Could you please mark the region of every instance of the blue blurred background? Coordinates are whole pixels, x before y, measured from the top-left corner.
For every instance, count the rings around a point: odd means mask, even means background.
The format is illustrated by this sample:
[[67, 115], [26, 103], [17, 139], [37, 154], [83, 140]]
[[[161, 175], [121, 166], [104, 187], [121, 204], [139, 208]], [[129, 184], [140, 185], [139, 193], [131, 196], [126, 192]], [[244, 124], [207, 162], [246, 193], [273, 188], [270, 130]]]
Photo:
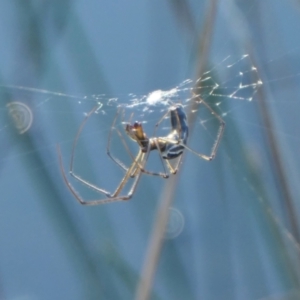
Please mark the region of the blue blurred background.
[[[206, 299], [300, 299], [299, 169], [300, 45], [300, 2], [295, 0], [251, 1], [242, 0], [210, 1], [183, 0], [155, 1], [57, 1], [29, 1], [3, 0], [0, 4], [0, 200], [0, 299]], [[63, 181], [58, 161], [57, 144], [61, 146], [64, 168], [68, 169], [74, 137], [85, 115], [98, 103], [102, 104], [101, 110], [90, 118], [79, 140], [75, 156], [75, 171], [94, 184], [112, 190], [117, 186], [123, 175], [106, 154], [107, 137], [119, 103], [127, 106], [128, 114], [153, 126], [165, 111], [167, 107], [153, 107], [141, 101], [137, 106], [129, 107], [133, 99], [143, 99], [154, 90], [169, 90], [179, 86], [179, 100], [184, 102], [191, 97], [183, 82], [191, 78], [191, 84], [226, 122], [226, 130], [215, 160], [207, 162], [190, 153], [186, 153], [178, 175], [166, 180], [144, 174], [131, 201], [84, 208], [78, 204]], [[210, 149], [217, 131], [217, 123], [206, 110], [198, 107], [193, 116], [190, 112], [192, 99], [185, 104], [193, 129], [189, 144], [198, 149]], [[114, 136], [112, 148], [116, 156], [129, 165], [131, 159]], [[69, 179], [85, 199], [94, 199], [102, 196]], [[201, 87], [207, 83], [196, 80], [211, 77], [209, 85], [220, 84], [219, 91], [212, 93]], [[171, 215], [166, 231], [158, 221], [162, 219], [164, 202]], [[250, 83], [249, 89], [237, 88], [239, 97], [232, 96], [232, 87]], [[141, 277], [152, 289], [140, 294], [143, 284]], [[161, 166], [155, 160], [147, 165], [149, 170]], [[136, 145], [128, 142], [131, 152], [136, 151]], [[118, 119], [117, 125], [122, 131], [122, 120]]]

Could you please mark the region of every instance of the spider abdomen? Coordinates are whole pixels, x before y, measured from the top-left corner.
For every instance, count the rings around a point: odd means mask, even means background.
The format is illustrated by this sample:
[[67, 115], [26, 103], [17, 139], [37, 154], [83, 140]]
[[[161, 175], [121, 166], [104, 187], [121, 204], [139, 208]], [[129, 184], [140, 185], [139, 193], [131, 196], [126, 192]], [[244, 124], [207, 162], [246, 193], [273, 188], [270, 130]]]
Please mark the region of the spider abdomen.
[[163, 159], [167, 159], [168, 160], [173, 159], [178, 157], [182, 154], [184, 150], [184, 146], [183, 146], [180, 144], [168, 144], [164, 152], [162, 152], [162, 155]]

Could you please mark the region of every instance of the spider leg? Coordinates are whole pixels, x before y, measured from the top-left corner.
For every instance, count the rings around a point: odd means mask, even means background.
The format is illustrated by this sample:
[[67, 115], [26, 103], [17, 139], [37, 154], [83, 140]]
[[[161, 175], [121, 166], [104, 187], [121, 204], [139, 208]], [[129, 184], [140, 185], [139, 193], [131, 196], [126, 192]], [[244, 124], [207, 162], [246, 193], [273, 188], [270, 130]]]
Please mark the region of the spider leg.
[[[179, 141], [165, 137], [156, 137], [155, 138], [158, 127], [168, 114], [170, 114], [170, 113], [169, 109], [160, 119], [155, 125], [155, 127], [153, 135], [154, 136], [153, 140], [156, 145], [156, 149], [158, 150], [161, 163], [163, 167], [164, 171], [165, 172], [156, 172], [148, 171], [144, 169], [141, 171], [149, 175], [159, 176], [164, 178], [168, 178], [169, 176], [166, 169], [167, 166], [167, 168], [171, 174], [176, 174], [176, 171], [177, 172], [182, 159], [182, 155], [178, 158], [175, 166], [172, 166], [169, 160], [165, 159], [162, 157], [162, 153], [160, 145], [160, 142], [165, 142], [175, 144], [179, 144]], [[176, 115], [177, 121], [176, 125], [177, 124], [181, 124], [180, 120], [178, 115]], [[179, 136], [181, 133], [181, 128], [178, 128], [179, 132], [180, 130]]]
[[[163, 159], [161, 151], [159, 151], [159, 152], [161, 159], [163, 165], [166, 165], [170, 173], [174, 175], [175, 174], [176, 174], [179, 168], [179, 166], [182, 160], [183, 154], [183, 152], [177, 159], [177, 161], [175, 165], [176, 166], [172, 166], [172, 165], [168, 159]], [[183, 144], [176, 140], [165, 137], [157, 137], [158, 141], [166, 142], [171, 144], [178, 145], [183, 145]], [[167, 174], [166, 174], [167, 176], [169, 175]]]
[[169, 161], [170, 160], [165, 160], [165, 162], [171, 174], [174, 174], [172, 175], [176, 174], [179, 168], [179, 166], [182, 160], [183, 156], [181, 155], [177, 160], [175, 167], [173, 167]]
[[[124, 138], [124, 137], [119, 130], [116, 129], [117, 132], [120, 138], [120, 140], [121, 140], [126, 151], [129, 155], [131, 157], [132, 161], [135, 161], [136, 159], [132, 154], [129, 148], [127, 143]], [[131, 175], [129, 176], [134, 177], [135, 177], [136, 171], [137, 173], [138, 169], [140, 169], [142, 170], [143, 168], [140, 164], [139, 160], [137, 163], [139, 165], [136, 165], [136, 169], [134, 170], [133, 168]], [[126, 166], [126, 171], [128, 171], [128, 169]], [[120, 163], [124, 165], [124, 164], [120, 162]]]
[[157, 149], [159, 153], [159, 157], [164, 170], [164, 172], [155, 172], [144, 170], [142, 171], [149, 175], [159, 176], [164, 178], [168, 178], [169, 176], [169, 174], [167, 174], [165, 166], [164, 159], [163, 160], [162, 155], [159, 143], [158, 138], [155, 138], [153, 139], [155, 144], [156, 144], [156, 149]]
[[[166, 172], [166, 170], [163, 161], [161, 154], [160, 157], [162, 164], [164, 168], [164, 172], [155, 172], [149, 171], [145, 169], [145, 165], [148, 159], [148, 157], [150, 153], [150, 144], [147, 151], [148, 152], [141, 154], [144, 155], [146, 154], [145, 162], [143, 159], [143, 155], [139, 161], [137, 158], [134, 158], [122, 134], [117, 130], [118, 133], [120, 138], [121, 139], [126, 150], [131, 157], [133, 161], [137, 159], [137, 163], [135, 167], [136, 168], [132, 170], [131, 177], [135, 177], [138, 172], [141, 171], [141, 172], [146, 174], [149, 175], [159, 176], [164, 178], [168, 178], [169, 176]], [[155, 141], [156, 143], [157, 149], [161, 152], [159, 145], [158, 146], [157, 141]]]
[[114, 193], [114, 197], [107, 191], [96, 186], [85, 180], [76, 174], [73, 169], [74, 163], [75, 149], [77, 145], [79, 137], [86, 123], [93, 113], [97, 110], [99, 106], [95, 106], [86, 116], [80, 126], [78, 130], [75, 138], [73, 143], [70, 162], [70, 170], [69, 172], [71, 176], [86, 186], [90, 188], [99, 193], [101, 193], [108, 197], [107, 199], [103, 199], [92, 201], [84, 201], [82, 198], [69, 181], [66, 174], [62, 161], [62, 156], [61, 151], [59, 145], [57, 147], [61, 172], [65, 183], [73, 195], [81, 205], [95, 205], [102, 204], [114, 201], [126, 200], [130, 199], [135, 189], [139, 179], [138, 173], [137, 177], [132, 186], [132, 187], [127, 196], [122, 196], [118, 197], [118, 194]]
[[[177, 144], [183, 147], [194, 154], [203, 159], [209, 161], [210, 161], [216, 156], [208, 156], [197, 152], [192, 149], [186, 145], [176, 140], [171, 139], [166, 137], [160, 137], [157, 139], [161, 139], [159, 140], [164, 141], [171, 144]], [[172, 174], [176, 174], [182, 159], [182, 153], [175, 166], [174, 168], [167, 159], [164, 160], [169, 170]], [[217, 139], [218, 141], [218, 136]]]
[[158, 127], [162, 121], [166, 118], [166, 116], [170, 113], [169, 110], [160, 118], [160, 119], [155, 125], [154, 131], [153, 133], [153, 137], [157, 136], [156, 135], [156, 132], [158, 128]]
[[104, 193], [108, 198], [97, 200], [93, 200], [85, 201], [79, 194], [68, 180], [63, 166], [62, 157], [59, 145], [58, 144], [57, 149], [59, 158], [59, 162], [62, 175], [65, 183], [70, 191], [76, 199], [80, 204], [85, 205], [91, 206], [104, 204], [117, 201], [129, 200], [132, 196], [135, 191], [140, 178], [142, 173], [140, 171], [134, 179], [134, 181], [127, 195], [123, 196], [119, 196], [119, 194], [122, 190], [130, 177], [130, 174], [134, 168], [136, 168], [137, 161], [139, 157], [134, 161], [129, 169], [121, 181], [115, 192], [112, 195], [103, 189], [101, 189], [80, 178], [82, 183], [91, 188], [97, 192]]
[[[117, 132], [126, 150], [132, 158], [132, 163], [128, 169], [122, 162], [121, 162], [115, 158], [110, 154], [109, 150], [111, 139], [111, 133], [116, 121], [119, 111], [116, 115], [111, 128], [109, 135], [108, 146], [107, 145], [108, 156], [119, 166], [127, 172], [125, 174], [118, 186], [112, 194], [104, 189], [101, 188], [93, 184], [82, 178], [73, 171], [75, 153], [75, 149], [80, 135], [87, 121], [91, 115], [95, 112], [98, 107], [95, 107], [89, 112], [81, 124], [74, 140], [71, 153], [70, 166], [70, 175], [75, 179], [80, 182], [87, 187], [99, 193], [103, 194], [108, 198], [93, 200], [85, 201], [79, 193], [73, 186], [67, 177], [63, 164], [61, 151], [59, 145], [57, 145], [57, 150], [59, 159], [59, 163], [64, 182], [72, 194], [80, 204], [85, 205], [91, 205], [89, 206], [104, 204], [116, 201], [129, 200], [132, 196], [136, 189], [138, 183], [143, 172], [145, 164], [148, 159], [150, 151], [150, 143], [146, 152], [145, 152], [140, 149], [136, 157], [134, 158], [130, 151], [126, 142], [123, 136], [120, 131], [116, 129]], [[128, 193], [125, 195], [120, 195], [122, 191], [127, 184], [130, 178], [133, 178], [133, 182], [130, 188]]]
[[139, 166], [141, 163], [142, 167], [144, 165], [146, 161], [145, 155], [146, 154], [141, 151], [139, 151], [139, 152], [131, 165], [118, 186], [115, 191], [112, 195], [112, 197], [116, 197], [121, 191], [127, 183], [128, 181], [132, 176], [132, 174], [135, 174], [134, 184], [134, 188], [133, 192], [134, 192], [136, 184], [137, 184], [141, 175], [141, 170]]
[[[80, 135], [86, 123], [91, 116], [99, 107], [97, 104], [87, 115], [86, 115], [79, 128], [73, 143], [71, 155], [69, 172], [70, 176], [71, 176], [83, 184], [87, 185], [91, 188], [98, 192], [100, 192], [104, 194], [109, 197], [110, 194], [106, 191], [104, 189], [100, 189], [92, 184], [83, 179], [78, 175], [74, 172], [74, 165], [75, 149], [77, 145]], [[61, 161], [61, 152], [59, 147], [58, 146], [59, 155]], [[63, 174], [64, 173], [65, 173], [63, 168], [61, 168]]]
[[[167, 136], [168, 137], [159, 137], [155, 138], [155, 142], [159, 153], [160, 159], [164, 168], [165, 172], [163, 177], [167, 178], [169, 175], [166, 171], [166, 166], [167, 168], [171, 174], [176, 174], [178, 170], [182, 160], [182, 154], [184, 153], [179, 154], [175, 165], [172, 165], [169, 160], [170, 159], [164, 159], [162, 155], [161, 147], [158, 146], [161, 144], [166, 144], [183, 145], [183, 142], [179, 139], [174, 139]], [[156, 136], [156, 132], [161, 122], [165, 119], [168, 114], [170, 114], [172, 131], [170, 132], [174, 131], [177, 132], [178, 137], [181, 137], [183, 133], [182, 124], [182, 122], [186, 120], [186, 117], [184, 113], [184, 119], [181, 115], [181, 118], [179, 117], [177, 108], [173, 110], [168, 110], [155, 125], [154, 136]], [[185, 142], [188, 136], [188, 128], [187, 128], [184, 133], [186, 133]], [[173, 119], [175, 114], [175, 117], [176, 121]]]
[[75, 138], [73, 143], [71, 155], [70, 166], [70, 173], [72, 176], [74, 162], [74, 158], [75, 148], [76, 148], [79, 137], [87, 121], [93, 113], [97, 110], [99, 106], [95, 106], [85, 117], [80, 126], [78, 130]]
[[199, 104], [203, 104], [219, 122], [220, 123], [217, 135], [217, 137], [213, 145], [211, 152], [209, 156], [202, 154], [200, 154], [196, 152], [187, 146], [185, 145], [183, 145], [184, 147], [193, 153], [202, 158], [209, 161], [213, 160], [215, 157], [222, 138], [225, 128], [225, 123], [223, 119], [198, 95], [197, 96], [194, 92], [192, 93], [195, 98], [199, 99], [198, 102]]
[[[132, 178], [136, 177], [139, 173], [139, 172], [143, 172], [143, 168], [138, 162], [135, 167], [136, 168], [132, 170], [132, 174], [129, 176]], [[143, 153], [143, 156], [145, 156], [145, 153]], [[141, 160], [145, 158], [143, 157], [142, 157]]]
[[[111, 142], [112, 130], [115, 129], [126, 151], [129, 155], [131, 158], [133, 162], [135, 159], [130, 150], [126, 141], [125, 140], [123, 135], [115, 126], [116, 121], [118, 116], [120, 112], [120, 109], [119, 109], [115, 117], [109, 133], [108, 141], [107, 146], [107, 153], [110, 158], [125, 171], [127, 172], [128, 171], [128, 167], [122, 162], [117, 158], [114, 157], [110, 152], [110, 146]], [[130, 177], [135, 177], [138, 171], [138, 166], [136, 166], [135, 170], [133, 170]], [[133, 114], [131, 114], [130, 119], [131, 120], [133, 116]], [[140, 169], [144, 169], [140, 166], [139, 167]]]
[[[71, 192], [75, 197], [81, 204], [87, 204], [89, 203], [84, 203], [86, 202], [82, 200], [78, 193], [71, 184], [67, 178], [65, 170], [63, 166], [61, 150], [59, 145], [57, 145], [57, 150], [59, 158], [59, 162], [61, 171], [64, 181]], [[93, 189], [94, 191], [99, 192], [104, 194], [108, 197], [110, 197], [110, 193], [91, 184], [85, 180], [84, 180], [78, 176], [75, 175], [75, 177], [73, 176], [75, 178], [85, 185]]]
[[[158, 150], [160, 159], [163, 167], [164, 168], [164, 172], [155, 172], [149, 171], [145, 169], [140, 166], [141, 172], [142, 172], [148, 175], [159, 176], [164, 178], [168, 178], [169, 176], [169, 174], [167, 174], [165, 165], [164, 160], [162, 157], [161, 148], [160, 150], [158, 139], [159, 138], [154, 138], [154, 143], [156, 144], [156, 149]], [[159, 125], [165, 118], [169, 113], [169, 111], [167, 111], [155, 125], [154, 133], [153, 136], [155, 137], [155, 135]], [[148, 152], [150, 152], [149, 149]], [[149, 156], [149, 153], [148, 154]], [[168, 168], [169, 170], [169, 167]]]
[[[129, 170], [128, 169], [128, 167], [122, 162], [118, 159], [113, 156], [110, 152], [110, 150], [111, 138], [113, 129], [115, 129], [120, 137], [123, 143], [124, 139], [122, 139], [121, 134], [118, 129], [115, 128], [115, 124], [119, 114], [120, 114], [120, 112], [121, 108], [119, 108], [115, 116], [111, 127], [109, 133], [107, 145], [106, 150], [107, 148], [107, 155], [119, 166], [125, 171]], [[128, 149], [127, 145], [126, 143], [126, 146]]]
[[146, 174], [155, 176], [159, 176], [163, 178], [169, 178], [169, 174], [167, 172], [167, 168], [171, 174], [176, 174], [177, 172], [182, 159], [182, 153], [180, 156], [177, 160], [175, 166], [172, 166], [168, 159], [164, 159], [162, 156], [162, 152], [160, 146], [160, 142], [164, 142], [181, 145], [177, 140], [161, 137], [156, 137], [158, 138], [154, 138], [154, 142], [159, 153], [159, 157], [164, 170], [164, 172], [157, 172], [149, 171], [145, 169], [140, 166], [141, 172], [145, 173]]

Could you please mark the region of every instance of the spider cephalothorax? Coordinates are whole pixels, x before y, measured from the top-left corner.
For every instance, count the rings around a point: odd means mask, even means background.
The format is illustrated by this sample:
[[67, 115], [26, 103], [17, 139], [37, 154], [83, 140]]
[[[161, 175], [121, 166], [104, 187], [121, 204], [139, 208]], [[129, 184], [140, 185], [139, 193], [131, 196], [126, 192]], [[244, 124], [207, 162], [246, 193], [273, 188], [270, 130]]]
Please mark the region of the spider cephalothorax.
[[140, 147], [142, 152], [147, 152], [149, 145], [149, 141], [150, 141], [143, 129], [142, 124], [139, 122], [137, 121], [132, 124], [134, 125], [128, 124], [126, 124], [125, 129], [126, 134], [133, 140], [137, 142]]

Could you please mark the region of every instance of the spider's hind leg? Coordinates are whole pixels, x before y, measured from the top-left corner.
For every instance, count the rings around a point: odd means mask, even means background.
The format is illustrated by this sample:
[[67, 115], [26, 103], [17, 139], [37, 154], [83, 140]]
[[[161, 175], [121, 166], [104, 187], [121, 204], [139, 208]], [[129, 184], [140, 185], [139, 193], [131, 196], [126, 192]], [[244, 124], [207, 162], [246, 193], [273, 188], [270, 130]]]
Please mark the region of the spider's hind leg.
[[218, 120], [219, 124], [218, 133], [217, 131], [217, 136], [211, 149], [211, 151], [209, 155], [202, 154], [197, 152], [185, 145], [182, 145], [189, 151], [205, 160], [210, 161], [214, 159], [216, 155], [218, 149], [225, 130], [225, 123], [221, 116], [216, 113], [201, 97], [193, 92], [192, 94], [194, 98], [198, 99], [197, 102], [204, 105], [214, 117]]

